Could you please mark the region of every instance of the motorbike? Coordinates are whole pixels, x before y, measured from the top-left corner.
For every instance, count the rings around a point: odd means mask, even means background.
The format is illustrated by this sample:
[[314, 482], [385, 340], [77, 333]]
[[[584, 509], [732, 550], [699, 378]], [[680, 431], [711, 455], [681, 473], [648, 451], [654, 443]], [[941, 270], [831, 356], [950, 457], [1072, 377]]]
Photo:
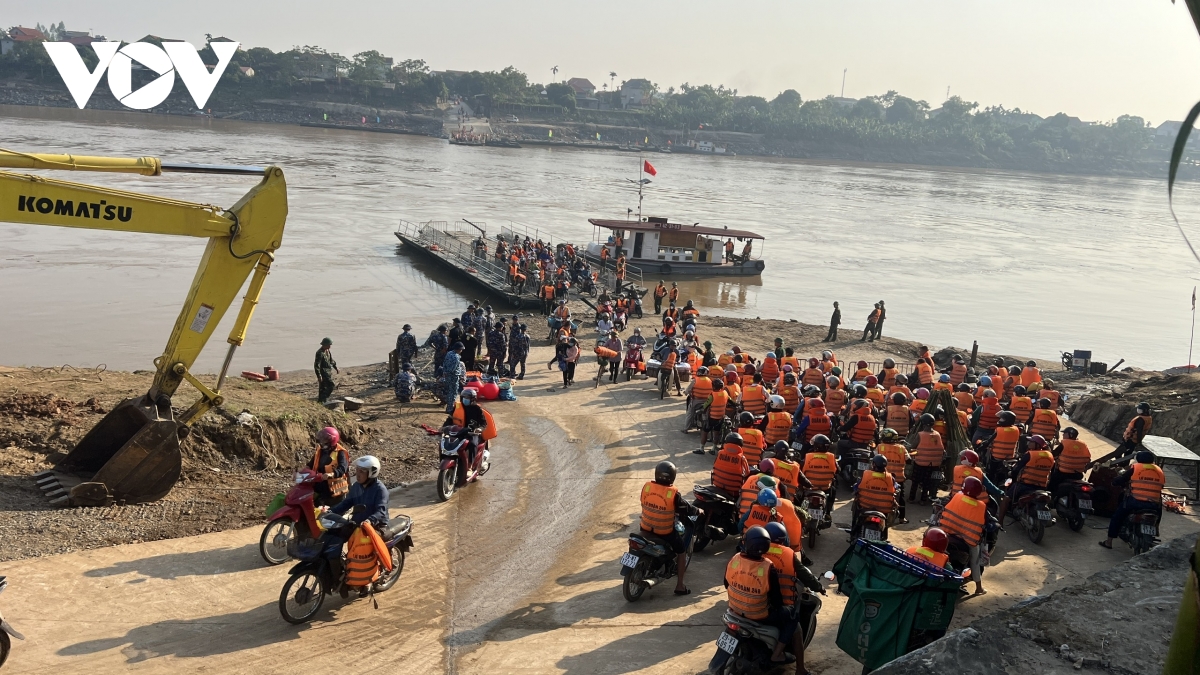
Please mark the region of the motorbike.
[[694, 488], [695, 506], [703, 511], [697, 523], [698, 527], [693, 547], [694, 552], [703, 551], [711, 541], [723, 541], [731, 534], [736, 534], [739, 512], [737, 502], [712, 486], [696, 485]]
[[[718, 675], [752, 675], [763, 674], [779, 669], [779, 664], [770, 662], [771, 657], [779, 638], [779, 629], [744, 617], [727, 610], [722, 617], [724, 629], [717, 639], [717, 650], [709, 665], [708, 672]], [[816, 630], [818, 614], [823, 604], [820, 596], [803, 586], [798, 589], [799, 624], [797, 629], [803, 636], [805, 648], [809, 646]]]
[[820, 490], [811, 489], [805, 491], [803, 497], [803, 503], [814, 526], [806, 528], [807, 549], [815, 549], [820, 530], [829, 528], [832, 524], [831, 520], [825, 514], [827, 494]]
[[634, 302], [633, 307], [633, 312], [640, 321], [644, 316], [641, 297], [635, 295], [633, 299]]
[[856, 486], [863, 473], [870, 469], [871, 450], [863, 448], [843, 448], [839, 458], [839, 475], [849, 488]]
[[[677, 563], [676, 556], [661, 539], [640, 531], [629, 534], [629, 551], [621, 556], [622, 595], [629, 602], [635, 602], [649, 589], [661, 582], [669, 579], [677, 574]], [[675, 524], [676, 533], [685, 536], [685, 529], [682, 523], [677, 520]], [[692, 556], [692, 543], [689, 538], [686, 555], [689, 566]], [[694, 526], [698, 519], [695, 515], [688, 518]]]
[[[479, 434], [453, 424], [443, 431], [439, 445], [441, 462], [436, 484], [436, 495], [439, 501], [448, 501], [456, 490], [482, 477], [490, 468], [490, 453], [487, 442], [482, 440]], [[470, 463], [470, 456], [472, 443], [476, 447], [474, 463]]]
[[1065, 482], [1057, 488], [1058, 496], [1054, 503], [1055, 510], [1060, 518], [1066, 522], [1072, 531], [1078, 532], [1082, 530], [1087, 517], [1093, 513], [1093, 504], [1094, 486], [1090, 483], [1079, 479]]
[[1133, 548], [1134, 555], [1138, 555], [1149, 550], [1159, 542], [1158, 535], [1158, 514], [1152, 510], [1140, 510], [1130, 513], [1122, 524], [1119, 531], [1119, 538]]
[[[11, 647], [11, 641], [10, 636], [19, 640], [25, 640], [24, 636], [13, 628], [9, 623], [0, 616], [0, 667], [2, 667], [7, 660]], [[6, 589], [7, 585], [6, 577], [0, 576], [0, 594]]]
[[1025, 531], [1031, 541], [1036, 544], [1042, 540], [1046, 527], [1052, 526], [1055, 522], [1050, 506], [1053, 497], [1048, 491], [1042, 490], [1027, 492], [1016, 500], [1012, 507], [1012, 514]]
[[[325, 532], [313, 545], [295, 541], [289, 552], [300, 561], [290, 571], [279, 598], [279, 609], [284, 620], [292, 624], [307, 623], [319, 612], [326, 596], [340, 591], [346, 577], [346, 566], [343, 552], [343, 572], [336, 579], [327, 558], [323, 555], [328, 533], [354, 526], [350, 518], [327, 512], [321, 516], [321, 525]], [[391, 570], [381, 563], [380, 575], [370, 586], [361, 590], [368, 595], [386, 591], [393, 587], [403, 571], [406, 553], [412, 549], [412, 520], [409, 516], [401, 515], [391, 519], [386, 527], [379, 533], [391, 557]]]
[[623, 364], [623, 370], [627, 381], [631, 380], [634, 374], [640, 372], [643, 368], [642, 364], [643, 360], [642, 353], [642, 349], [640, 345], [631, 345], [628, 349]]
[[325, 480], [324, 475], [309, 468], [302, 468], [294, 474], [294, 484], [285, 496], [283, 505], [268, 516], [268, 522], [261, 533], [259, 545], [260, 554], [267, 563], [273, 565], [281, 564], [289, 559], [288, 546], [294, 540], [314, 539], [320, 536], [321, 530], [315, 505], [315, 484]]
[[888, 537], [888, 532], [890, 516], [876, 510], [861, 510], [856, 519], [854, 530], [858, 533], [858, 537], [870, 542], [886, 541]]

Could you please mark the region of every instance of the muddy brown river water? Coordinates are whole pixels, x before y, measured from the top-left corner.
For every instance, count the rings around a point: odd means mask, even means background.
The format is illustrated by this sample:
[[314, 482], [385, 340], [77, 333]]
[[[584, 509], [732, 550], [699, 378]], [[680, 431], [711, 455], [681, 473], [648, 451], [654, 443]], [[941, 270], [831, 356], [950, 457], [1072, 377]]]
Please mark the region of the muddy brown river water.
[[[887, 300], [885, 333], [966, 347], [976, 338], [987, 351], [1052, 357], [1063, 349], [1091, 349], [1096, 360], [1160, 369], [1186, 362], [1191, 318], [1189, 299], [1200, 272], [1169, 219], [1164, 181], [978, 171], [891, 165], [859, 165], [654, 154], [658, 175], [646, 194], [646, 212], [675, 220], [750, 229], [767, 236], [762, 278], [682, 282], [683, 292], [707, 312], [825, 322], [833, 299], [842, 302], [845, 332], [859, 329], [874, 300]], [[637, 200], [625, 180], [636, 172], [638, 156], [620, 152], [457, 147], [432, 138], [138, 114], [0, 106], [1, 146], [18, 150], [126, 156], [151, 155], [182, 162], [279, 164], [288, 176], [290, 209], [286, 235], [247, 340], [234, 361], [234, 369], [306, 368], [322, 336], [333, 338], [335, 356], [344, 364], [382, 361], [405, 321], [423, 335], [479, 293], [396, 250], [396, 221], [474, 219], [496, 228], [512, 220], [579, 242], [593, 237], [587, 217], [621, 217]], [[0, 223], [0, 363], [18, 365], [105, 364], [115, 369], [151, 368], [167, 337], [204, 245], [200, 241]], [[229, 205], [253, 184], [248, 178], [177, 174], [159, 178], [90, 174], [66, 178], [204, 202]], [[1185, 186], [1177, 207], [1185, 226], [1200, 223], [1200, 192]], [[200, 359], [199, 370], [216, 370], [225, 350], [211, 347]]]

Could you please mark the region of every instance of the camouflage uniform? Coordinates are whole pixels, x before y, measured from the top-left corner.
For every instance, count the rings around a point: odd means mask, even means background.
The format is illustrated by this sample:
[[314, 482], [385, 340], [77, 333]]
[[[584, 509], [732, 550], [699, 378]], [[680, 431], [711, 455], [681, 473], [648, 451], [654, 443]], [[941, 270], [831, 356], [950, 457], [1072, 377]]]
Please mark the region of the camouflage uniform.
[[331, 352], [322, 348], [317, 351], [315, 357], [314, 369], [318, 379], [319, 391], [317, 401], [324, 404], [332, 393], [335, 386], [333, 379], [333, 374], [337, 367], [336, 361], [333, 358]]

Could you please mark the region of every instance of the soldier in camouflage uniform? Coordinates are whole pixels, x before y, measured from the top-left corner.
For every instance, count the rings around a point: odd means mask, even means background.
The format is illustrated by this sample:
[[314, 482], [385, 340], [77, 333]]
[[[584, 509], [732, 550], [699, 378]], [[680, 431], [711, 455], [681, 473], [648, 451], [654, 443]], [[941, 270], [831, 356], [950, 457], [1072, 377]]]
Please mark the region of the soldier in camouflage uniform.
[[333, 391], [335, 386], [333, 379], [333, 374], [339, 371], [336, 362], [333, 358], [330, 350], [332, 343], [331, 339], [327, 337], [322, 340], [320, 349], [316, 353], [314, 367], [318, 380], [319, 391], [317, 401], [322, 404], [326, 403]]
[[463, 342], [455, 342], [446, 354], [442, 366], [443, 397], [447, 406], [447, 414], [452, 414], [465, 378], [465, 368], [461, 360], [460, 355], [464, 348]]
[[405, 324], [402, 328], [402, 333], [398, 336], [396, 344], [396, 350], [398, 363], [402, 366], [411, 362], [416, 355], [418, 350], [417, 342], [414, 335], [410, 332], [413, 327], [409, 324]]
[[[510, 374], [518, 380], [523, 380], [526, 368], [526, 361], [529, 351], [530, 339], [526, 332], [526, 325], [522, 323], [513, 325], [517, 332], [513, 334], [509, 342], [508, 361]], [[519, 375], [517, 371], [518, 365], [520, 370]]]
[[486, 338], [488, 349], [488, 373], [498, 373], [500, 368], [505, 362], [507, 354], [508, 342], [506, 318], [501, 318], [488, 333]]

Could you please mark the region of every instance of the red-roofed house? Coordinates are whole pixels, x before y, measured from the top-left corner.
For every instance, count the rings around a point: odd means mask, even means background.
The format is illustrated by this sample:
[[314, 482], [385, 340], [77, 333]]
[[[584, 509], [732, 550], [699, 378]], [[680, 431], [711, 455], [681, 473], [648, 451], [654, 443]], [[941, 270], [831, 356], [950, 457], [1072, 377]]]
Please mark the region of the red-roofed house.
[[40, 30], [22, 27], [16, 27], [11, 29], [8, 33], [0, 33], [0, 55], [5, 55], [12, 51], [18, 42], [31, 42], [41, 40], [46, 40], [44, 34]]
[[571, 78], [565, 83], [573, 89], [577, 97], [591, 97], [595, 94], [596, 88], [587, 78]]

